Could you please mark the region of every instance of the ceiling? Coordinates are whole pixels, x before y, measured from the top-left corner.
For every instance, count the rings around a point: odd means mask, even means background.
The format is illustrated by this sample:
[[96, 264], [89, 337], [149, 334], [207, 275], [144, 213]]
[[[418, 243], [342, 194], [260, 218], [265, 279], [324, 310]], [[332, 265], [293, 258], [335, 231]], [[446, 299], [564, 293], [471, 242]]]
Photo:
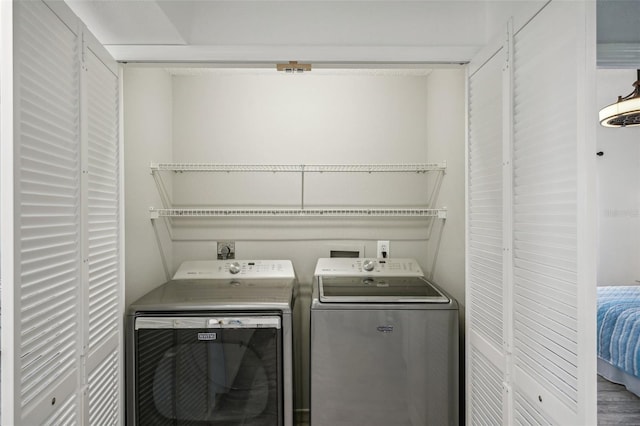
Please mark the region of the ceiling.
[[597, 7], [598, 43], [636, 43], [640, 42], [640, 1], [636, 0], [598, 0]]
[[598, 52], [598, 63], [599, 67], [618, 68], [640, 68], [640, 0], [597, 0], [597, 30]]
[[[546, 2], [539, 0], [341, 0], [65, 0], [116, 60], [127, 62], [217, 62], [222, 63], [269, 62], [294, 60], [333, 63], [383, 62], [390, 63], [459, 63], [468, 61], [496, 32], [488, 27], [529, 2], [538, 8]], [[640, 0], [597, 0], [597, 31], [599, 64], [611, 66], [624, 64], [634, 67], [640, 63]]]
[[484, 0], [429, 0], [415, 1], [393, 0], [253, 0], [215, 1], [207, 0], [65, 0], [116, 60], [127, 62], [243, 62], [267, 62], [291, 60], [343, 63], [348, 62], [386, 62], [409, 63], [418, 61], [443, 63], [466, 62], [485, 43], [485, 20], [477, 18], [485, 15]]

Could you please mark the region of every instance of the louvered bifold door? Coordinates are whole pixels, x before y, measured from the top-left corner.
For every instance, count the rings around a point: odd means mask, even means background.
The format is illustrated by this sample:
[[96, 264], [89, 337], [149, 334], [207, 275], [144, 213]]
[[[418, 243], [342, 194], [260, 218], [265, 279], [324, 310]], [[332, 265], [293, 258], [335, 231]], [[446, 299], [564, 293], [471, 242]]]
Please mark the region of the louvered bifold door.
[[588, 216], [593, 209], [586, 198], [595, 189], [584, 184], [589, 180], [584, 158], [595, 159], [593, 136], [586, 130], [591, 122], [595, 127], [596, 117], [586, 94], [594, 89], [586, 84], [588, 73], [595, 73], [595, 61], [590, 69], [586, 40], [590, 2], [563, 2], [553, 1], [514, 37], [514, 135], [513, 158], [514, 177], [513, 262], [513, 369], [514, 422], [518, 424], [592, 424], [595, 419], [595, 370], [593, 362], [595, 350], [595, 310], [589, 304], [595, 291], [593, 258], [590, 253], [596, 241], [592, 238], [594, 223]]
[[13, 409], [13, 424], [71, 424], [78, 420], [76, 390], [79, 382], [80, 330], [79, 306], [80, 302], [81, 251], [80, 184], [79, 59], [77, 34], [65, 24], [42, 2], [14, 2], [14, 212], [13, 279], [13, 283], [14, 348], [3, 348], [3, 356], [14, 357]]
[[595, 360], [595, 191], [594, 88], [595, 64], [595, 6], [593, 2], [550, 1], [530, 20], [517, 30], [509, 22], [502, 50], [469, 64], [468, 94], [467, 283], [467, 423], [474, 425], [536, 425], [540, 424], [587, 425], [596, 423]]
[[503, 68], [505, 64], [505, 49], [501, 47], [485, 62], [482, 58], [477, 70], [474, 63], [470, 64], [470, 74], [468, 78], [468, 116], [469, 120], [467, 158], [468, 163], [467, 218], [467, 341], [467, 419], [470, 424], [481, 425], [498, 425], [504, 423], [503, 388], [506, 373], [504, 307], [504, 297], [505, 285], [503, 277], [504, 262], [503, 201]]
[[70, 425], [75, 424], [118, 425], [122, 418], [122, 310], [119, 118], [119, 87], [117, 66], [63, 2], [13, 1], [4, 10], [12, 10], [13, 50], [12, 91], [5, 92], [7, 86], [3, 78], [3, 93], [13, 93], [13, 144], [7, 149], [3, 138], [2, 154], [13, 153], [13, 162], [3, 160], [2, 200], [3, 230], [12, 229], [13, 237], [4, 233], [2, 243], [3, 314], [2, 389], [2, 423], [9, 425]]
[[83, 164], [83, 173], [86, 179], [85, 194], [85, 262], [87, 281], [85, 288], [86, 294], [87, 351], [86, 370], [88, 390], [88, 410], [85, 414], [90, 425], [115, 425], [120, 423], [121, 377], [121, 332], [120, 201], [119, 137], [118, 132], [118, 82], [117, 67], [114, 61], [102, 52], [102, 48], [85, 35], [83, 76], [84, 100], [83, 116], [85, 120], [86, 148]]

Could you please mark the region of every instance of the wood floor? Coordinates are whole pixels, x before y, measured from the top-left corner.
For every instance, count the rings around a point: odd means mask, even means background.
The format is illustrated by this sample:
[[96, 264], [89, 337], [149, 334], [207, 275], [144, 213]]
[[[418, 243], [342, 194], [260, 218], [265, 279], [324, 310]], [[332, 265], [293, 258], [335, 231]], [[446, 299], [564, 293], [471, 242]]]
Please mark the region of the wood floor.
[[598, 425], [640, 425], [640, 398], [634, 394], [626, 390], [624, 386], [612, 383], [598, 376]]

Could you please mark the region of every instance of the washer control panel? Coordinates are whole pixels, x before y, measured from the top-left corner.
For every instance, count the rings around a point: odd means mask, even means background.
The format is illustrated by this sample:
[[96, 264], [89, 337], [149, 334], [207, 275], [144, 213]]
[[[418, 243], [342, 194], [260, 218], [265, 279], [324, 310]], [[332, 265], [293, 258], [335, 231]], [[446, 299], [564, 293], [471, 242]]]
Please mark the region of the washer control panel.
[[316, 265], [315, 276], [394, 276], [398, 277], [409, 276], [413, 277], [425, 275], [415, 259], [407, 258], [390, 258], [386, 259], [366, 258], [320, 258]]
[[234, 277], [237, 278], [295, 278], [295, 273], [291, 260], [231, 260], [186, 261], [182, 263], [176, 272], [173, 278], [174, 280], [183, 279], [221, 279]]

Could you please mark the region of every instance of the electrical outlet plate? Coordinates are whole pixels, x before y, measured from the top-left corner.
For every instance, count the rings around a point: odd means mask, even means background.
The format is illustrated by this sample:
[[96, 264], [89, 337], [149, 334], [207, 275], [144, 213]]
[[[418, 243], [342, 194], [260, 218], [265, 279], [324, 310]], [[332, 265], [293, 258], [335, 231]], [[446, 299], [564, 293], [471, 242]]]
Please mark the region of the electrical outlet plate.
[[390, 257], [390, 241], [386, 240], [379, 240], [377, 243], [377, 258], [386, 258]]
[[235, 259], [235, 241], [217, 241], [217, 259], [222, 260], [231, 259]]

